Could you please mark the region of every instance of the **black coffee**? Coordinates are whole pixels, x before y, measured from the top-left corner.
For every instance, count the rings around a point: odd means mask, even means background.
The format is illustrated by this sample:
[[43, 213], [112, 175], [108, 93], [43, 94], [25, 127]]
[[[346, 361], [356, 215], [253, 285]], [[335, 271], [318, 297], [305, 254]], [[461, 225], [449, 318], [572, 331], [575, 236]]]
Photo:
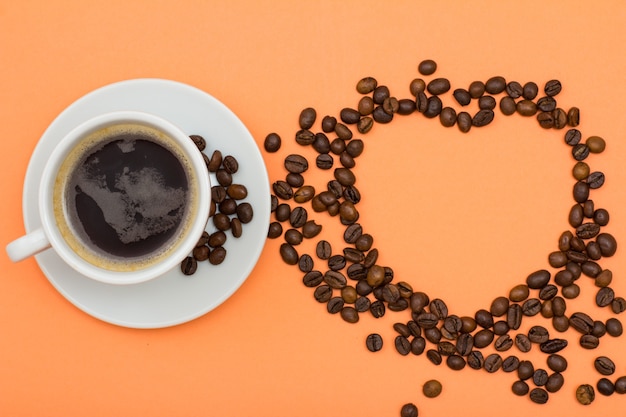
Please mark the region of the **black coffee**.
[[[69, 160], [75, 157], [75, 162], [70, 162], [62, 198], [65, 202], [64, 216], [70, 230], [63, 234], [71, 240], [67, 234], [73, 234], [84, 247], [104, 263], [111, 261], [130, 260], [146, 262], [173, 246], [187, 215], [190, 198], [188, 174], [179, 156], [165, 146], [158, 133], [146, 128], [128, 125], [122, 128], [113, 127], [110, 132], [104, 131], [98, 133], [98, 138], [78, 155], [70, 154]], [[55, 198], [60, 198], [60, 190], [55, 192]]]

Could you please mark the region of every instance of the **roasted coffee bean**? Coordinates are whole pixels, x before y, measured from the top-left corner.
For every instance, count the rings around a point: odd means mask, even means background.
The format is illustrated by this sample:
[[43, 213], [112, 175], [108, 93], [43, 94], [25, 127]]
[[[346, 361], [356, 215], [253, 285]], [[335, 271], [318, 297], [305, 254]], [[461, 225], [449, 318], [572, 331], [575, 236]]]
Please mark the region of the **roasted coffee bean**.
[[215, 172], [220, 168], [223, 159], [222, 154], [219, 150], [215, 150], [212, 154], [207, 165], [209, 172]]
[[208, 260], [212, 265], [219, 265], [225, 260], [227, 253], [226, 249], [223, 247], [216, 247], [210, 252]]
[[516, 381], [512, 384], [512, 392], [516, 395], [520, 396], [524, 396], [528, 393], [530, 389], [527, 383], [523, 381], [520, 380]]
[[212, 201], [213, 201], [218, 204], [222, 203], [226, 198], [227, 196], [226, 190], [224, 187], [220, 186], [213, 186], [212, 188], [211, 186], [211, 191]]
[[572, 154], [575, 160], [580, 161], [582, 161], [588, 157], [590, 152], [588, 146], [585, 144], [579, 143], [572, 148]]
[[615, 298], [611, 304], [611, 309], [615, 314], [619, 314], [625, 311], [626, 311], [626, 300], [622, 297], [615, 297]]
[[411, 351], [411, 345], [409, 341], [405, 336], [400, 335], [395, 338], [394, 342], [397, 352], [404, 356], [408, 355]]
[[[370, 309], [371, 303], [369, 299], [365, 296], [358, 296], [354, 303], [355, 307], [356, 310], [360, 313], [368, 311]], [[358, 289], [357, 292], [358, 294]]]
[[523, 116], [528, 117], [534, 116], [537, 112], [537, 108], [536, 104], [532, 101], [527, 99], [526, 99], [519, 101], [516, 105], [516, 109], [519, 114]]
[[572, 299], [577, 298], [580, 294], [580, 288], [576, 283], [563, 287], [561, 291], [564, 298], [568, 299]]
[[383, 341], [382, 337], [378, 334], [376, 333], [372, 333], [367, 336], [366, 341], [366, 346], [368, 350], [372, 352], [376, 352], [381, 350], [383, 346]]
[[598, 136], [590, 136], [586, 141], [586, 145], [591, 153], [600, 153], [604, 151], [606, 147], [606, 143], [605, 143], [604, 139]]
[[549, 368], [555, 372], [563, 372], [567, 369], [568, 363], [564, 357], [560, 355], [555, 353], [556, 354], [550, 354], [547, 359], [547, 364]]
[[501, 296], [494, 299], [491, 304], [490, 309], [490, 313], [495, 317], [500, 317], [507, 313], [509, 306], [509, 300], [505, 297]]
[[521, 84], [519, 82], [515, 81], [510, 81], [512, 82], [507, 83], [505, 90], [509, 97], [513, 98], [514, 99], [521, 97], [523, 93], [523, 88]]
[[426, 328], [423, 333], [425, 338], [430, 342], [434, 344], [438, 344], [441, 340], [442, 336], [442, 334], [439, 328], [435, 327], [429, 327], [431, 328]]
[[357, 91], [361, 94], [367, 94], [373, 91], [377, 86], [377, 81], [375, 78], [371, 77], [365, 77], [360, 80], [359, 81], [356, 86]]
[[526, 335], [522, 334], [517, 334], [514, 339], [516, 347], [522, 352], [525, 353], [530, 351], [532, 346], [532, 344], [530, 340]]
[[430, 94], [434, 95], [438, 95], [446, 93], [450, 90], [450, 83], [448, 79], [444, 78], [436, 78], [432, 80], [427, 84], [427, 90]]
[[340, 112], [340, 119], [341, 119], [343, 123], [350, 124], [355, 124], [360, 120], [361, 114], [358, 110], [351, 108], [343, 108]]
[[375, 104], [372, 98], [368, 96], [363, 96], [359, 101], [357, 107], [358, 113], [362, 116], [366, 116], [371, 114], [375, 106]]
[[472, 119], [472, 125], [476, 127], [482, 127], [487, 125], [492, 122], [495, 115], [492, 110], [483, 109], [477, 112]]
[[499, 335], [497, 336], [503, 335], [509, 332], [510, 328], [506, 320], [499, 320], [494, 323], [493, 330], [494, 335]]
[[599, 289], [596, 295], [595, 301], [597, 306], [601, 307], [605, 307], [611, 304], [615, 297], [614, 290], [609, 287], [603, 287]]
[[394, 114], [398, 111], [399, 107], [399, 103], [396, 97], [387, 97], [383, 102], [381, 106], [383, 110], [383, 111], [389, 115], [393, 115]]
[[316, 119], [317, 115], [315, 109], [309, 107], [302, 110], [299, 116], [299, 122], [300, 128], [305, 130], [310, 129], [313, 125]]
[[337, 121], [335, 117], [326, 115], [328, 116], [323, 117], [321, 124], [322, 130], [325, 133], [330, 133], [334, 131], [337, 123]]
[[485, 84], [481, 81], [475, 81], [470, 83], [468, 90], [470, 95], [473, 99], [476, 99], [480, 97], [484, 94], [485, 90]]
[[544, 353], [551, 354], [556, 353], [567, 347], [568, 343], [566, 339], [560, 339], [551, 339], [544, 342], [540, 344], [540, 350]]
[[591, 334], [584, 334], [586, 335], [582, 335], [579, 341], [580, 346], [586, 349], [594, 349], [598, 347], [599, 345], [599, 338]]
[[290, 244], [295, 246], [300, 244], [302, 242], [303, 238], [302, 234], [299, 230], [295, 229], [290, 229], [285, 232], [285, 241]]
[[344, 256], [340, 255], [332, 255], [328, 260], [328, 266], [330, 270], [334, 271], [338, 271], [346, 267], [346, 261]]
[[563, 287], [569, 285], [573, 283], [575, 279], [573, 274], [569, 271], [569, 270], [565, 269], [556, 273], [554, 279], [556, 284]]
[[576, 312], [571, 315], [569, 321], [571, 327], [580, 333], [585, 334], [590, 334], [594, 326], [594, 322], [592, 318], [585, 313], [581, 312]]
[[507, 312], [507, 316], [506, 321], [510, 329], [516, 330], [520, 327], [522, 320], [522, 316], [523, 316], [521, 308], [518, 304], [512, 304], [509, 308]]
[[416, 96], [415, 104], [416, 106], [416, 110], [421, 113], [422, 113], [426, 112], [428, 105], [428, 98], [424, 92], [419, 92]]
[[304, 178], [302, 174], [294, 173], [288, 173], [285, 179], [287, 184], [294, 188], [299, 188], [303, 186], [304, 184]]
[[522, 380], [526, 380], [532, 378], [533, 375], [535, 371], [534, 366], [531, 361], [525, 360], [521, 360], [517, 370], [518, 377]]
[[433, 118], [438, 116], [441, 112], [443, 105], [441, 99], [437, 96], [430, 96], [427, 101], [426, 109], [423, 113], [425, 117], [429, 118]]
[[[323, 275], [320, 271], [314, 270], [307, 271], [303, 277], [303, 283], [306, 287], [315, 288], [323, 282]], [[302, 258], [306, 255], [303, 255], [300, 259], [299, 264], [302, 262]], [[308, 269], [308, 267], [304, 269]]]
[[545, 112], [540, 112], [537, 116], [537, 120], [540, 126], [545, 129], [550, 129], [555, 127], [555, 120], [554, 116], [552, 112], [547, 112], [543, 111]]
[[401, 115], [409, 115], [416, 111], [416, 105], [414, 100], [408, 99], [401, 99], [399, 100], [398, 101], [398, 108], [396, 112]]
[[296, 265], [299, 259], [299, 256], [295, 248], [291, 245], [287, 243], [283, 243], [280, 247], [280, 254], [283, 261], [289, 265]]
[[514, 302], [521, 302], [527, 299], [529, 295], [529, 288], [527, 285], [521, 284], [512, 288], [509, 293], [509, 299]]
[[594, 361], [594, 366], [597, 371], [601, 374], [607, 376], [612, 375], [615, 371], [615, 363], [609, 358], [605, 356], [598, 356]]
[[601, 233], [596, 236], [596, 241], [600, 247], [602, 256], [606, 257], [610, 257], [614, 255], [617, 249], [617, 243], [615, 239], [611, 234], [607, 233]]
[[609, 379], [605, 378], [600, 378], [597, 383], [596, 387], [599, 393], [603, 395], [608, 396], [612, 395], [615, 391], [615, 385]]
[[609, 222], [609, 214], [607, 210], [601, 208], [596, 210], [595, 210], [593, 214], [593, 218], [594, 222], [600, 226], [604, 226], [608, 224]]
[[331, 297], [327, 304], [327, 311], [331, 314], [336, 314], [341, 312], [344, 307], [344, 302], [342, 298], [340, 297]]
[[543, 386], [546, 384], [548, 377], [547, 371], [543, 369], [537, 369], [533, 374], [533, 383], [537, 386]]
[[522, 306], [522, 314], [525, 316], [534, 316], [540, 312], [542, 307], [540, 299], [532, 298], [525, 301]]
[[418, 409], [416, 405], [412, 403], [407, 403], [402, 406], [400, 414], [400, 417], [417, 417], [418, 415]]
[[516, 371], [519, 365], [520, 361], [516, 356], [509, 356], [503, 360], [502, 366], [502, 370], [507, 373]]
[[228, 155], [222, 160], [222, 165], [227, 172], [231, 174], [235, 174], [239, 169], [239, 164], [237, 160], [234, 156], [230, 155]]
[[439, 115], [441, 125], [445, 127], [451, 127], [455, 125], [457, 118], [456, 112], [453, 108], [449, 107], [444, 107]]
[[436, 71], [437, 67], [436, 61], [429, 59], [420, 62], [418, 66], [418, 71], [423, 75], [431, 75]]
[[502, 359], [500, 355], [496, 353], [495, 353], [488, 355], [485, 359], [484, 364], [484, 368], [488, 373], [492, 373], [496, 372], [501, 369], [502, 365]]
[[443, 300], [439, 299], [433, 299], [430, 303], [429, 308], [430, 312], [435, 315], [436, 315], [438, 319], [445, 319], [448, 315], [448, 310], [447, 306]]
[[271, 222], [269, 226], [268, 234], [268, 238], [274, 239], [280, 237], [282, 234], [283, 230], [282, 225], [278, 222]]
[[539, 298], [542, 300], [548, 300], [554, 298], [558, 292], [558, 288], [554, 285], [550, 284], [548, 284], [541, 289], [539, 293]]
[[530, 328], [528, 332], [528, 337], [531, 342], [539, 344], [543, 343], [549, 340], [549, 334], [548, 330], [544, 327], [539, 325], [537, 325]]
[[478, 325], [484, 328], [490, 328], [493, 326], [494, 322], [492, 314], [488, 311], [483, 309], [479, 309], [475, 314], [475, 320]]
[[579, 227], [582, 223], [584, 218], [583, 208], [581, 204], [576, 204], [574, 205], [573, 205], [569, 212], [568, 221], [571, 226], [575, 228]]
[[558, 392], [562, 387], [564, 384], [564, 378], [562, 374], [560, 373], [554, 373], [550, 375], [549, 375], [548, 379], [545, 385], [545, 388], [547, 392], [552, 393]]
[[326, 134], [320, 132], [315, 134], [315, 138], [312, 144], [313, 149], [320, 154], [325, 154], [330, 152], [330, 142]]
[[472, 350], [474, 345], [473, 340], [473, 336], [468, 333], [463, 333], [457, 338], [456, 343], [456, 349], [459, 354], [463, 356], [469, 355]]
[[493, 110], [496, 106], [496, 100], [491, 96], [483, 96], [478, 99], [478, 103], [479, 109], [488, 110]]
[[591, 172], [587, 178], [587, 183], [591, 189], [597, 189], [601, 187], [604, 183], [605, 181], [605, 177], [603, 173], [601, 172]]
[[214, 225], [218, 230], [225, 231], [229, 229], [230, 227], [230, 218], [226, 215], [222, 213], [216, 213], [213, 217], [213, 221]]
[[495, 76], [488, 79], [485, 84], [485, 91], [490, 94], [498, 94], [505, 91], [507, 85], [504, 77], [499, 76]]
[[374, 103], [379, 104], [379, 105], [383, 103], [386, 98], [390, 97], [390, 92], [388, 87], [383, 85], [378, 85], [373, 91], [373, 95], [372, 95], [374, 102]]
[[379, 300], [372, 302], [370, 306], [370, 311], [373, 317], [375, 318], [379, 318], [384, 316], [386, 310], [385, 306], [383, 302]]
[[240, 200], [244, 199], [248, 196], [248, 192], [246, 187], [244, 186], [246, 185], [238, 184], [231, 184], [227, 189], [227, 195], [231, 198], [235, 200]]
[[196, 272], [197, 268], [197, 261], [194, 257], [190, 256], [187, 256], [181, 263], [181, 272], [185, 275], [192, 275]]
[[543, 112], [546, 113], [553, 115], [552, 114], [553, 111], [556, 110], [557, 103], [555, 99], [551, 97], [547, 96], [541, 98], [537, 100], [537, 108]]
[[523, 90], [522, 94], [523, 98], [527, 99], [528, 100], [532, 100], [537, 96], [539, 89], [536, 83], [532, 82], [528, 82], [523, 86]]
[[509, 335], [507, 334], [503, 334], [496, 339], [494, 343], [494, 347], [496, 351], [501, 352], [509, 350], [512, 346], [513, 345], [513, 341]]
[[344, 288], [347, 284], [347, 280], [345, 276], [340, 271], [328, 270], [324, 275], [324, 281], [332, 288], [336, 289], [340, 289]]
[[506, 96], [502, 97], [500, 101], [499, 106], [501, 113], [508, 116], [514, 114], [516, 111], [516, 104], [514, 99], [510, 97]]
[[[240, 223], [246, 224], [252, 221], [254, 213], [251, 203], [243, 202], [237, 206], [236, 210], [237, 218], [242, 222]], [[293, 226], [296, 227], [302, 227], [300, 226]], [[292, 213], [293, 216], [293, 210]]]
[[420, 355], [424, 352], [426, 344], [426, 342], [424, 338], [419, 336], [415, 336], [411, 341], [411, 353], [415, 355]]
[[346, 186], [351, 186], [356, 182], [356, 178], [354, 174], [350, 169], [344, 168], [336, 168], [334, 172], [334, 177], [341, 185]]
[[475, 370], [482, 369], [482, 368], [484, 364], [484, 358], [481, 352], [479, 351], [472, 351], [467, 357], [467, 364], [473, 369], [477, 369]]
[[564, 128], [567, 124], [567, 114], [564, 110], [560, 108], [556, 108], [552, 113], [552, 115], [554, 122], [554, 128], [559, 129], [560, 129]]
[[344, 151], [345, 152], [341, 153], [340, 158], [339, 160], [342, 166], [346, 168], [352, 168], [356, 166], [356, 164], [354, 158]]
[[589, 405], [594, 401], [595, 397], [595, 393], [594, 389], [591, 385], [587, 384], [581, 384], [576, 390], [576, 398], [580, 404], [585, 405]]
[[222, 246], [226, 243], [227, 238], [226, 234], [222, 231], [216, 231], [210, 235], [207, 241], [207, 244], [211, 247], [215, 248], [216, 247]]
[[589, 192], [590, 188], [588, 183], [581, 181], [579, 181], [574, 185], [573, 190], [573, 196], [575, 201], [579, 203], [583, 203], [587, 200], [589, 196]]
[[441, 394], [442, 390], [442, 384], [437, 380], [430, 380], [425, 382], [423, 386], [422, 391], [425, 396], [429, 398], [434, 398]]
[[615, 392], [619, 394], [625, 394], [626, 392], [626, 376], [621, 376], [616, 380], [614, 384], [615, 386]]
[[196, 244], [196, 247], [202, 246], [207, 244], [210, 236], [208, 232], [204, 230], [201, 236]]
[[289, 172], [294, 173], [298, 173], [300, 174], [304, 172], [308, 169], [308, 162], [305, 157], [297, 154], [290, 154], [285, 158], [284, 162], [284, 166]]
[[460, 131], [464, 133], [466, 133], [471, 129], [472, 125], [472, 117], [469, 113], [465, 112], [460, 112], [457, 116], [457, 125]]
[[273, 190], [275, 195], [280, 198], [284, 200], [290, 200], [293, 196], [293, 192], [292, 188], [288, 183], [284, 181], [278, 180], [273, 185]]
[[416, 317], [416, 321], [421, 328], [424, 329], [428, 329], [433, 328], [437, 325], [439, 320], [437, 316], [435, 314], [431, 313], [421, 313]]
[[466, 367], [466, 362], [464, 358], [458, 355], [449, 355], [446, 359], [446, 363], [449, 368], [453, 370], [461, 370]]
[[605, 327], [606, 327], [607, 334], [608, 334], [613, 337], [618, 337], [622, 335], [623, 333], [623, 327], [621, 322], [616, 318], [610, 318], [608, 319], [607, 319]]
[[321, 303], [325, 303], [329, 301], [333, 295], [333, 291], [331, 287], [327, 285], [320, 285], [315, 289], [314, 293], [314, 297], [317, 301]]
[[487, 329], [483, 329], [479, 331], [474, 335], [474, 347], [481, 349], [491, 344], [494, 338], [494, 334], [491, 330]]
[[527, 277], [526, 282], [529, 288], [534, 289], [540, 289], [547, 285], [549, 281], [551, 276], [549, 271], [545, 270], [539, 270], [532, 273]]
[[410, 305], [411, 309], [414, 313], [421, 314], [426, 306], [429, 305], [430, 301], [428, 295], [423, 292], [418, 292], [413, 293], [410, 297]]
[[347, 201], [343, 201], [340, 205], [339, 209], [339, 213], [342, 224], [347, 225], [352, 224], [359, 219], [359, 213], [355, 206], [353, 202]]
[[220, 212], [227, 215], [231, 215], [235, 213], [236, 213], [237, 203], [234, 199], [230, 198], [225, 198], [219, 205], [219, 212]]
[[419, 93], [423, 93], [425, 91], [426, 85], [425, 81], [421, 78], [417, 78], [417, 79], [412, 80], [409, 86], [409, 91], [410, 91], [412, 95], [416, 97]]
[[546, 404], [549, 398], [549, 395], [545, 389], [541, 388], [535, 388], [530, 391], [529, 398], [535, 403], [540, 404]]
[[310, 145], [314, 142], [315, 138], [315, 134], [309, 130], [305, 129], [303, 129], [296, 132], [295, 139], [298, 144], [302, 146], [306, 146]]
[[357, 311], [354, 307], [348, 306], [344, 306], [340, 312], [340, 315], [343, 320], [349, 323], [357, 323], [359, 320], [359, 315]]
[[603, 336], [607, 333], [605, 324], [601, 321], [597, 320], [595, 321], [594, 322], [594, 326], [591, 334], [599, 338]]
[[460, 88], [459, 89], [455, 89], [453, 93], [453, 96], [456, 100], [461, 106], [465, 106], [469, 104], [470, 103], [472, 98], [467, 90]]

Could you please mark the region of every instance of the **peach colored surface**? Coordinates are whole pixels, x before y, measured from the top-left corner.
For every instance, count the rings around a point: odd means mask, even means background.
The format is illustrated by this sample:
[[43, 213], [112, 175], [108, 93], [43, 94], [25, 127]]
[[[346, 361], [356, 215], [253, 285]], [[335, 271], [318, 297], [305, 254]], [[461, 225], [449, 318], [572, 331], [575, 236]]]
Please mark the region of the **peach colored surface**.
[[[357, 104], [356, 81], [372, 75], [399, 97], [408, 97], [408, 83], [417, 76], [417, 63], [430, 57], [440, 64], [436, 75], [449, 78], [454, 89], [497, 75], [522, 82], [561, 79], [564, 89], [557, 99], [561, 107], [579, 106], [583, 136], [600, 135], [608, 141], [606, 153], [589, 157], [591, 168], [607, 173], [606, 185], [592, 194], [597, 207], [606, 207], [613, 217], [605, 230], [615, 235], [621, 246], [616, 256], [601, 263], [614, 271], [614, 290], [626, 296], [626, 192], [625, 43], [626, 4], [621, 1], [502, 2], [350, 1], [68, 1], [4, 0], [0, 2], [0, 136], [1, 180], [0, 233], [2, 245], [23, 234], [22, 187], [30, 155], [43, 131], [66, 106], [91, 90], [121, 80], [143, 77], [169, 78], [201, 88], [224, 102], [245, 122], [260, 147], [266, 134], [277, 131], [285, 142], [279, 154], [264, 155], [272, 182], [283, 177], [282, 159], [289, 152], [302, 150], [292, 141], [300, 110], [311, 105], [323, 116]], [[456, 372], [430, 364], [425, 357], [402, 357], [393, 350], [393, 322], [407, 320], [407, 313], [389, 314], [379, 321], [366, 316], [354, 326], [328, 314], [301, 283], [301, 272], [280, 262], [277, 240], [268, 242], [256, 269], [237, 293], [217, 309], [187, 324], [155, 331], [115, 327], [84, 314], [53, 289], [32, 259], [13, 265], [3, 252], [0, 256], [0, 412], [1, 416], [397, 416], [403, 403], [416, 402], [423, 417], [461, 415], [605, 415], [626, 406], [626, 396], [598, 397], [586, 408], [573, 399], [576, 385], [596, 382], [600, 376], [592, 367], [593, 358], [602, 353], [615, 358], [618, 376], [626, 375], [625, 338], [603, 337], [598, 351], [580, 350], [574, 330], [560, 336], [570, 340], [565, 386], [542, 407], [510, 393], [514, 374], [467, 370]], [[538, 268], [545, 268], [561, 231], [568, 229], [567, 214], [572, 204], [570, 171], [573, 163], [561, 131], [544, 131], [534, 121], [517, 115], [507, 118], [497, 112], [493, 125], [464, 135], [423, 117], [408, 117], [377, 127], [366, 137], [366, 150], [356, 170], [362, 195], [361, 222], [375, 237], [382, 263], [394, 267], [397, 278], [444, 300], [456, 315], [473, 314]], [[590, 279], [582, 277], [582, 297], [569, 305], [570, 312], [581, 308], [604, 320], [611, 315], [593, 305], [595, 290]], [[374, 330], [385, 336], [385, 348], [375, 355], [364, 349], [365, 336]], [[421, 393], [422, 383], [433, 377], [443, 381], [442, 396], [430, 400]], [[327, 233], [340, 230], [332, 219], [317, 215]], [[545, 368], [537, 348], [529, 357]], [[324, 185], [327, 176], [317, 173], [311, 180]]]

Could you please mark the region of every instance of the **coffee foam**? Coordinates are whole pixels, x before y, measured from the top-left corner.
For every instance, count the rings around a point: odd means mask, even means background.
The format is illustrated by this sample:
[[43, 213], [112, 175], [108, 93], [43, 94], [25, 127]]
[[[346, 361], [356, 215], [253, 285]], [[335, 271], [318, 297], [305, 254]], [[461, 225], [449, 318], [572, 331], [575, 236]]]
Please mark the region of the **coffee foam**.
[[[111, 126], [90, 133], [68, 155], [58, 171], [53, 194], [55, 217], [62, 235], [71, 249], [88, 262], [105, 269], [116, 271], [129, 271], [143, 269], [157, 263], [175, 250], [182, 242], [192, 224], [197, 208], [197, 182], [190, 162], [180, 147], [170, 138], [162, 132], [149, 126], [128, 123]], [[80, 189], [95, 201], [102, 211], [106, 221], [117, 233], [121, 241], [125, 243], [134, 242], [164, 231], [173, 227], [180, 222], [179, 230], [169, 242], [163, 245], [162, 249], [139, 258], [129, 258], [117, 257], [102, 251], [85, 241], [86, 233], [75, 226], [82, 224], [75, 218], [71, 218], [73, 200], [69, 188], [71, 179], [76, 169], [89, 169], [83, 163], [92, 154], [124, 134], [138, 134], [146, 136], [152, 141], [164, 147], [174, 154], [184, 168], [189, 189], [187, 191], [166, 186], [160, 173], [155, 169], [147, 168], [132, 172], [125, 172], [117, 180], [114, 188], [120, 191], [110, 191], [104, 183], [103, 179], [85, 172], [82, 180], [77, 184]], [[131, 152], [134, 148], [134, 141], [127, 141], [120, 144], [121, 152]], [[140, 224], [134, 221], [136, 215], [143, 217]], [[159, 203], [154, 205], [154, 195], [159, 195]]]

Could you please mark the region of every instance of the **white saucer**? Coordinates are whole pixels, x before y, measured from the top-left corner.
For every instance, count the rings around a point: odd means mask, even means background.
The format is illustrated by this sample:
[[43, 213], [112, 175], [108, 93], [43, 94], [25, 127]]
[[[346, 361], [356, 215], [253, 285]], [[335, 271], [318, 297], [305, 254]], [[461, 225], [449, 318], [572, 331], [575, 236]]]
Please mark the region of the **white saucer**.
[[[191, 276], [184, 276], [178, 268], [154, 280], [142, 284], [117, 286], [101, 283], [80, 275], [63, 262], [52, 249], [35, 256], [40, 267], [53, 286], [76, 307], [101, 320], [117, 325], [135, 328], [160, 328], [184, 323], [207, 313], [228, 299], [245, 281], [257, 262], [266, 240], [270, 214], [270, 196], [268, 174], [258, 147], [244, 124], [223, 104], [203, 91], [181, 83], [157, 79], [137, 79], [112, 84], [91, 92], [71, 105], [58, 116], [43, 134], [31, 158], [25, 180], [23, 203], [25, 226], [28, 233], [40, 226], [37, 198], [40, 179], [47, 157], [60, 139], [76, 125], [100, 113], [119, 110], [134, 110], [152, 113], [166, 118], [190, 134], [200, 134], [207, 140], [207, 155], [217, 148], [225, 155], [231, 154], [239, 161], [240, 169], [234, 176], [234, 181], [245, 185], [248, 190], [247, 200], [254, 208], [254, 219], [243, 227], [243, 235], [238, 239], [229, 234], [225, 247], [228, 253], [224, 262], [218, 266], [210, 265], [207, 261], [199, 263], [197, 272]], [[208, 232], [214, 231], [213, 226], [209, 221]]]

